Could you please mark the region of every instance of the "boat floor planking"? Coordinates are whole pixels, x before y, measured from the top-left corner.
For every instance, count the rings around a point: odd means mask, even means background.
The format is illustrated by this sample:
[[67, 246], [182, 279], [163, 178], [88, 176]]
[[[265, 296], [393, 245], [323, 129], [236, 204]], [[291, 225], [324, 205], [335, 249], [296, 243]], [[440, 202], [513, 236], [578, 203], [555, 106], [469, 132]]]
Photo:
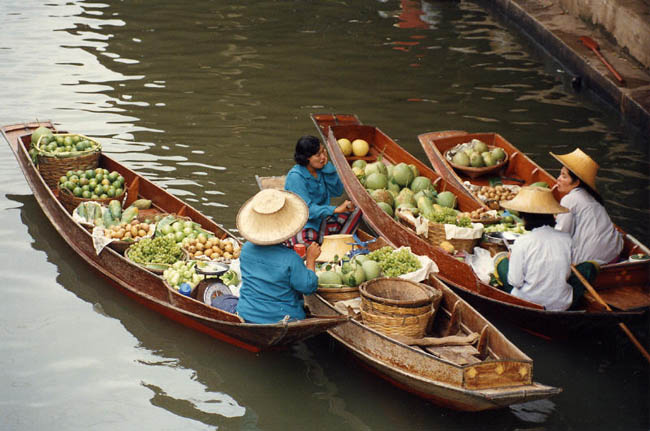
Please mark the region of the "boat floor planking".
[[[52, 122], [32, 122], [2, 127], [2, 134], [14, 153], [36, 199], [53, 226], [73, 250], [114, 286], [146, 306], [182, 324], [239, 347], [255, 352], [265, 349], [281, 346], [310, 337], [345, 322], [347, 318], [315, 317], [295, 322], [280, 322], [272, 324], [257, 324], [245, 323], [237, 316], [207, 305], [200, 301], [182, 295], [164, 284], [161, 277], [129, 261], [110, 247], [106, 247], [99, 256], [95, 253], [90, 232], [76, 222], [58, 200], [56, 191], [51, 190], [43, 180], [28, 154], [31, 132], [41, 125], [54, 129]], [[106, 155], [100, 154], [99, 167], [117, 171], [126, 178], [127, 190], [127, 205], [139, 198], [151, 199], [156, 209], [163, 213], [174, 213], [191, 218], [222, 239], [231, 235], [211, 220], [190, 206]]]
[[[587, 326], [607, 326], [622, 321], [637, 321], [643, 318], [647, 308], [628, 310], [607, 311], [603, 306], [595, 301], [591, 301], [588, 294], [582, 305], [583, 309], [566, 311], [548, 311], [538, 304], [523, 300], [480, 281], [469, 265], [459, 261], [437, 246], [416, 235], [414, 231], [404, 226], [385, 213], [370, 196], [353, 173], [350, 163], [355, 157], [345, 158], [337, 142], [337, 138], [356, 136], [353, 132], [355, 128], [364, 129], [359, 134], [368, 138], [372, 150], [375, 138], [380, 139], [380, 148], [392, 147], [390, 153], [395, 161], [409, 160], [410, 155], [381, 131], [373, 127], [374, 131], [369, 131], [367, 126], [361, 124], [356, 116], [333, 114], [312, 114], [312, 120], [321, 134], [332, 160], [338, 171], [348, 196], [364, 212], [364, 219], [371, 229], [397, 246], [409, 246], [417, 254], [429, 256], [437, 263], [440, 270], [438, 277], [454, 289], [461, 296], [484, 313], [508, 318], [517, 325], [535, 334], [550, 336], [566, 334], [567, 330], [577, 329]], [[643, 285], [643, 280], [648, 280], [648, 271], [642, 267], [638, 274], [641, 285], [635, 288], [647, 295], [650, 284]], [[474, 199], [446, 181], [445, 185], [458, 196], [459, 203]], [[599, 291], [619, 288], [620, 284], [597, 284]], [[374, 160], [380, 151], [375, 150], [367, 160]], [[473, 209], [477, 208], [478, 202], [474, 200]], [[616, 265], [628, 266], [628, 262]], [[604, 270], [603, 275], [610, 271]]]

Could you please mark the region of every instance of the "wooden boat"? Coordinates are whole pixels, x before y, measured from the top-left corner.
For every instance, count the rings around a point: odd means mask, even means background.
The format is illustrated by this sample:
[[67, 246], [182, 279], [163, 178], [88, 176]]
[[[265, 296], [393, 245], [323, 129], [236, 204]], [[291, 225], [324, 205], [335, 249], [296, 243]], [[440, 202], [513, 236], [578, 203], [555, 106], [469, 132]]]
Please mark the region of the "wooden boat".
[[[519, 326], [539, 335], [559, 335], [586, 325], [611, 325], [616, 323], [640, 318], [646, 310], [628, 309], [627, 295], [634, 298], [631, 303], [648, 307], [648, 283], [634, 284], [630, 289], [624, 284], [602, 290], [597, 282], [595, 287], [614, 305], [618, 290], [626, 292], [615, 311], [608, 311], [593, 298], [586, 294], [583, 309], [567, 311], [548, 311], [542, 306], [513, 296], [501, 290], [480, 281], [469, 265], [456, 259], [437, 246], [431, 244], [386, 214], [373, 200], [355, 176], [350, 166], [350, 162], [341, 151], [336, 139], [345, 137], [349, 139], [364, 138], [371, 146], [368, 159], [373, 160], [380, 154], [394, 163], [404, 161], [411, 163], [414, 158], [378, 128], [361, 124], [355, 115], [313, 114], [312, 119], [319, 130], [348, 195], [363, 212], [366, 223], [380, 236], [384, 237], [396, 246], [409, 246], [417, 254], [429, 256], [436, 262], [440, 270], [438, 277], [474, 306], [486, 314], [508, 319]], [[441, 178], [437, 184], [457, 194], [460, 210], [466, 211], [479, 205], [475, 200], [473, 205], [465, 200], [471, 196]], [[613, 277], [623, 277], [625, 283], [631, 283], [637, 277], [647, 280], [648, 275], [622, 271]], [[607, 287], [612, 283], [604, 283]]]
[[[498, 133], [469, 133], [461, 131], [452, 131], [443, 136], [438, 132], [420, 134], [418, 138], [428, 158], [437, 173], [448, 181], [461, 186], [467, 195], [479, 200], [472, 192], [468, 184], [481, 186], [489, 184], [489, 176], [471, 178], [460, 171], [454, 169], [443, 155], [456, 145], [476, 139], [483, 141], [488, 145], [502, 148], [508, 156], [508, 163], [498, 175], [503, 184], [529, 185], [533, 183], [543, 181], [553, 190], [554, 196], [559, 202], [564, 195], [558, 189], [556, 179]], [[631, 255], [638, 253], [650, 254], [650, 249], [617, 226], [624, 238], [624, 248], [621, 255], [623, 261], [613, 264], [603, 265], [595, 283], [600, 295], [612, 306], [620, 310], [630, 310], [650, 306], [650, 260], [633, 262], [628, 260]]]
[[[512, 404], [547, 398], [561, 392], [560, 388], [543, 385], [533, 381], [533, 361], [513, 344], [493, 325], [462, 299], [433, 275], [425, 283], [429, 288], [441, 291], [443, 296], [426, 338], [419, 340], [422, 344], [448, 342], [441, 345], [420, 346], [410, 341], [385, 334], [366, 325], [358, 313], [347, 323], [328, 330], [329, 334], [366, 365], [374, 373], [396, 386], [446, 408], [465, 411], [477, 411], [502, 408]], [[317, 293], [305, 297], [305, 303], [313, 313], [321, 315], [342, 316], [347, 315], [346, 308], [338, 307], [323, 296]], [[375, 238], [359, 229], [358, 235], [361, 240], [369, 243], [368, 248], [374, 250], [392, 244], [382, 238]], [[255, 177], [260, 188], [283, 188], [284, 177]], [[454, 345], [449, 338], [471, 338], [472, 333], [475, 339]]]
[[[244, 323], [238, 316], [209, 306], [200, 301], [183, 295], [165, 285], [161, 277], [127, 260], [123, 255], [108, 247], [97, 256], [90, 232], [75, 221], [58, 200], [57, 193], [48, 187], [28, 154], [31, 133], [40, 125], [54, 129], [52, 122], [33, 122], [2, 127], [2, 135], [12, 149], [36, 199], [53, 226], [76, 253], [113, 285], [137, 301], [171, 319], [218, 339], [251, 351], [285, 345], [316, 335], [345, 322], [347, 318], [340, 316], [311, 317], [300, 321], [269, 324], [256, 324]], [[214, 222], [187, 204], [106, 155], [101, 153], [99, 166], [111, 171], [115, 170], [125, 177], [127, 188], [125, 207], [137, 199], [144, 198], [152, 200], [155, 211], [180, 215], [190, 218], [222, 239], [231, 235]]]

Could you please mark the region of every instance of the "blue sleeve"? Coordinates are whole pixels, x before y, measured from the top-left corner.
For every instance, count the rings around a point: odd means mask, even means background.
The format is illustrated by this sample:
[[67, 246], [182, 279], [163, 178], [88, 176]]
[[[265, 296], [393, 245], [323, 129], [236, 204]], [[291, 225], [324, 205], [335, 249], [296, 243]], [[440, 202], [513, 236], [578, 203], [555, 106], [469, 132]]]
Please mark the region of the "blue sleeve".
[[285, 180], [285, 190], [290, 191], [299, 195], [304, 200], [308, 207], [309, 211], [309, 221], [313, 221], [318, 224], [322, 218], [333, 215], [336, 207], [332, 205], [320, 205], [314, 202], [314, 198], [310, 195], [304, 180], [299, 174], [290, 171]]
[[323, 168], [320, 172], [322, 174], [330, 196], [337, 197], [342, 195], [344, 188], [336, 169], [332, 163], [328, 162]]
[[314, 293], [317, 289], [318, 285], [318, 279], [315, 273], [306, 267], [302, 259], [296, 254], [294, 258], [291, 259], [290, 266], [290, 284], [293, 289], [307, 295]]

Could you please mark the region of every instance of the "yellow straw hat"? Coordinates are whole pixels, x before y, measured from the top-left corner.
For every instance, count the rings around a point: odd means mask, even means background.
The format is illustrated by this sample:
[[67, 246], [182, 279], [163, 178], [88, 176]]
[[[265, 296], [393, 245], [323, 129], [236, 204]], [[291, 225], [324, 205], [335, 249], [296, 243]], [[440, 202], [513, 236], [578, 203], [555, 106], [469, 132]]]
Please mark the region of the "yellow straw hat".
[[543, 187], [527, 186], [521, 189], [514, 199], [500, 202], [501, 207], [510, 210], [539, 214], [556, 214], [569, 212], [569, 210], [558, 203], [553, 196], [551, 189]]
[[321, 247], [321, 254], [318, 256], [317, 261], [322, 262], [329, 262], [333, 261], [335, 256], [341, 258], [347, 254], [352, 248], [352, 243], [354, 243], [353, 235], [349, 234], [336, 234], [334, 235], [327, 235], [323, 237], [323, 241]]
[[551, 152], [549, 153], [564, 166], [575, 174], [578, 178], [596, 192], [596, 185], [595, 181], [597, 172], [599, 168], [598, 164], [579, 148], [576, 148], [573, 152], [561, 155], [557, 155]]
[[304, 226], [308, 219], [308, 208], [304, 201], [297, 195], [291, 192], [273, 189], [266, 189], [259, 192], [242, 205], [237, 215], [236, 222], [240, 234], [247, 240], [258, 245], [268, 245], [279, 244], [297, 234]]

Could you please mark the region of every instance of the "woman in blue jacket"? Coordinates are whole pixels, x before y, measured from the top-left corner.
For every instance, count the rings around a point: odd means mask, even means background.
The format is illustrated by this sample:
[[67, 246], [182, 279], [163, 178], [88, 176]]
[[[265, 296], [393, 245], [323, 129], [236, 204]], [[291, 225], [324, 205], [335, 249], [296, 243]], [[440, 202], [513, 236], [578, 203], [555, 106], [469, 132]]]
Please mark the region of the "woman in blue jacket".
[[247, 323], [274, 323], [284, 319], [297, 320], [305, 318], [303, 294], [307, 295], [316, 291], [318, 282], [315, 272], [315, 262], [320, 253], [320, 246], [314, 243], [307, 248], [305, 261], [294, 251], [282, 243], [302, 229], [308, 218], [308, 208], [299, 196], [289, 192], [271, 189], [267, 189], [259, 192], [245, 203], [238, 213], [236, 222], [239, 232], [247, 241], [242, 248], [240, 256], [242, 283], [236, 311]]
[[309, 244], [313, 242], [322, 243], [323, 235], [336, 234], [350, 234], [355, 232], [361, 220], [361, 211], [355, 208], [354, 204], [347, 200], [337, 206], [329, 204], [332, 198], [341, 196], [343, 192], [343, 186], [333, 164], [329, 162], [326, 150], [318, 138], [308, 135], [300, 138], [297, 142], [294, 155], [296, 163], [286, 176], [285, 190], [298, 194], [306, 203], [309, 209], [309, 218], [303, 230], [286, 242], [291, 247], [297, 243]]

